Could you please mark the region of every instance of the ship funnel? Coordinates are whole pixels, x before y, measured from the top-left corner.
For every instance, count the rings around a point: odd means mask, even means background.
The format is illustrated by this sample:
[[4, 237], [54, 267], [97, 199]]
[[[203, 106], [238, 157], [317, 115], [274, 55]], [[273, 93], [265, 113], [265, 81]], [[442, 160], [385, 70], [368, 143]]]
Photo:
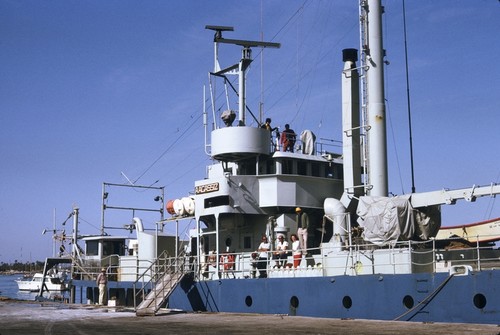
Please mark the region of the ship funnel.
[[358, 50], [356, 49], [343, 49], [342, 52], [343, 58], [343, 62], [349, 62], [354, 63], [358, 61]]
[[382, 18], [383, 8], [380, 0], [368, 0], [368, 6], [363, 6], [363, 20], [367, 23], [365, 31], [364, 60], [366, 87], [366, 117], [368, 129], [367, 133], [368, 155], [368, 181], [371, 186], [370, 196], [388, 196], [388, 190], [387, 154], [386, 131], [386, 114], [384, 84], [384, 53], [382, 37]]

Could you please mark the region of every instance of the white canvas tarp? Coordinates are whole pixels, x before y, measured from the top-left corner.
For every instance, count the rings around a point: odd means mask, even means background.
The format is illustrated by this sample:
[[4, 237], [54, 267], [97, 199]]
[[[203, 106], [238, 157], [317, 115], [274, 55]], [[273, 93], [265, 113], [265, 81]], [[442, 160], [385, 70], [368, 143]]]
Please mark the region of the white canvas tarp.
[[385, 197], [360, 197], [357, 212], [359, 225], [363, 228], [363, 237], [365, 240], [378, 245], [394, 244], [399, 240], [408, 240], [415, 234], [415, 227], [413, 222], [412, 207], [410, 201], [410, 196], [409, 196]]

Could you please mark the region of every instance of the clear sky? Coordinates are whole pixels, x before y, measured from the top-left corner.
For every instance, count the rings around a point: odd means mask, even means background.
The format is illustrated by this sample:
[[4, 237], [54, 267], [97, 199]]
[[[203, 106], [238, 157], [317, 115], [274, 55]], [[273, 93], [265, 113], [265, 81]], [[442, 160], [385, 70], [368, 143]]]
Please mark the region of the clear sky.
[[[54, 226], [71, 234], [70, 226], [60, 226], [75, 205], [80, 208], [80, 233], [99, 233], [102, 182], [127, 183], [124, 175], [142, 185], [165, 186], [167, 200], [182, 197], [194, 189], [194, 181], [205, 177], [205, 165], [211, 161], [204, 152], [203, 89], [213, 65], [213, 32], [204, 29], [205, 25], [232, 25], [236, 31], [225, 33], [227, 38], [281, 42], [281, 49], [253, 50], [254, 61], [248, 75], [248, 105], [257, 116], [262, 100], [264, 117], [271, 117], [275, 126], [287, 123], [297, 132], [309, 128], [320, 138], [341, 140], [340, 72], [343, 66], [341, 52], [344, 48], [359, 48], [358, 8], [355, 0], [192, 1], [58, 0], [46, 1], [0, 0], [0, 246], [0, 262], [42, 260], [53, 252], [51, 234], [42, 235], [42, 230]], [[416, 186], [417, 192], [461, 188], [500, 182], [500, 40], [500, 2], [496, 0], [407, 0], [407, 36]], [[395, 194], [410, 193], [411, 185], [402, 10], [402, 0], [385, 1], [384, 30], [387, 55], [386, 81], [390, 191]], [[500, 216], [500, 204], [495, 199], [483, 198], [473, 204], [465, 203], [443, 207], [443, 225], [466, 224]], [[225, 67], [238, 62], [241, 52], [237, 46], [221, 46], [221, 65]], [[154, 221], [145, 221], [147, 228], [154, 228]]]

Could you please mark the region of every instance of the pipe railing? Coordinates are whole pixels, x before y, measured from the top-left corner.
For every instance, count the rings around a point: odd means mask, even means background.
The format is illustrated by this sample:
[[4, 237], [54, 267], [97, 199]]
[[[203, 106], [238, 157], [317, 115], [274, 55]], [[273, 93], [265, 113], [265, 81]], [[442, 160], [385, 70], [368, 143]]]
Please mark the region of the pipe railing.
[[[490, 246], [482, 245], [478, 242], [457, 248], [438, 248], [435, 240], [427, 241], [411, 241], [399, 242], [392, 246], [378, 246], [370, 243], [314, 248], [307, 249], [307, 256], [303, 256], [298, 268], [293, 268], [293, 257], [290, 251], [284, 267], [274, 267], [276, 261], [272, 259], [272, 252], [267, 253], [266, 270], [270, 278], [275, 274], [291, 276], [303, 275], [308, 276], [303, 270], [310, 270], [310, 275], [320, 275], [325, 276], [346, 274], [355, 275], [385, 273], [418, 272], [440, 272], [447, 271], [452, 265], [470, 265], [476, 271], [493, 268], [500, 268], [500, 250]], [[138, 259], [135, 266], [127, 266], [119, 268], [118, 256], [114, 255], [100, 261], [80, 262], [75, 268], [74, 274], [81, 275], [83, 279], [91, 280], [96, 278], [102, 267], [106, 267], [111, 280], [120, 280], [120, 273], [134, 273], [138, 283], [158, 279], [158, 276], [166, 271], [181, 271], [185, 273], [190, 273], [198, 280], [206, 280], [236, 278], [258, 278], [259, 272], [257, 265], [258, 260], [252, 256], [259, 253], [251, 252], [221, 252], [215, 257], [207, 255], [202, 256], [202, 262], [198, 265], [197, 258], [187, 255], [182, 255], [177, 258], [162, 254], [159, 258], [159, 262], [149, 262], [141, 260], [141, 267]], [[458, 237], [455, 241], [464, 241]]]

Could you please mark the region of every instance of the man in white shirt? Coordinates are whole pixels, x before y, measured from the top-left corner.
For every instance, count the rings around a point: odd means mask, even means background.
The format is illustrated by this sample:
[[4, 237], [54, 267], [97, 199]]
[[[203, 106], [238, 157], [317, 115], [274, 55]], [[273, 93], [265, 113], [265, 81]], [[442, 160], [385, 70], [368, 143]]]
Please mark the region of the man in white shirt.
[[259, 278], [267, 278], [267, 267], [268, 253], [270, 249], [270, 244], [268, 240], [267, 236], [263, 235], [261, 241], [261, 242], [257, 251], [259, 252], [259, 259], [257, 265], [258, 270], [259, 268]]
[[273, 258], [276, 262], [275, 268], [276, 267], [281, 267], [286, 265], [287, 259], [288, 246], [289, 246], [288, 242], [284, 239], [284, 235], [280, 234], [278, 236], [278, 240], [276, 244], [276, 248], [273, 254]]

